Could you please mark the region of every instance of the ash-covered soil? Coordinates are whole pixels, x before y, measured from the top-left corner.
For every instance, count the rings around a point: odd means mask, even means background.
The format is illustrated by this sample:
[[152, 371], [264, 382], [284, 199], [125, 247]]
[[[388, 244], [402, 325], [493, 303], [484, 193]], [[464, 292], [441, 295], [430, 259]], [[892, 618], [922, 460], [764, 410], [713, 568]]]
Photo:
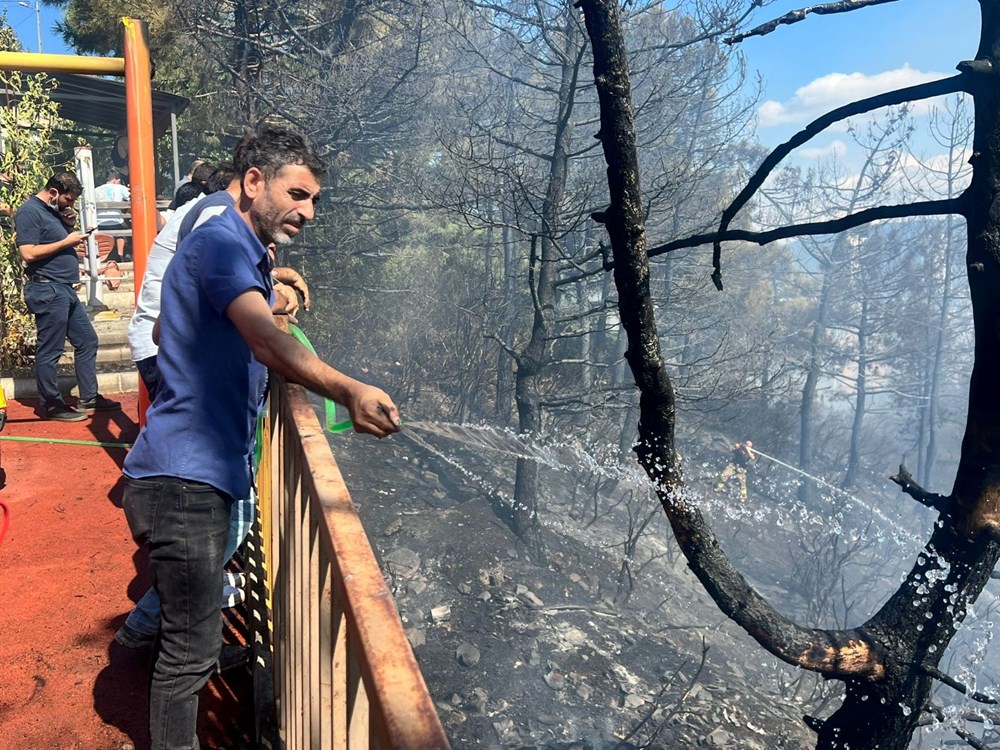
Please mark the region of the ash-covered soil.
[[[525, 549], [490, 509], [486, 490], [510, 493], [514, 459], [489, 455], [474, 446], [412, 440], [400, 434], [381, 442], [358, 436], [332, 436], [331, 444], [395, 595], [411, 643], [454, 748], [746, 748], [750, 750], [810, 747], [813, 737], [800, 716], [822, 710], [832, 688], [814, 676], [780, 664], [719, 612], [686, 566], [657, 507], [628, 505], [637, 493], [611, 480], [597, 481], [584, 470], [544, 469], [541, 509], [546, 555], [545, 564], [532, 563]], [[655, 514], [632, 559], [632, 587], [622, 570], [622, 545], [629, 517], [642, 518]], [[774, 586], [771, 598], [784, 596], [784, 589]]]

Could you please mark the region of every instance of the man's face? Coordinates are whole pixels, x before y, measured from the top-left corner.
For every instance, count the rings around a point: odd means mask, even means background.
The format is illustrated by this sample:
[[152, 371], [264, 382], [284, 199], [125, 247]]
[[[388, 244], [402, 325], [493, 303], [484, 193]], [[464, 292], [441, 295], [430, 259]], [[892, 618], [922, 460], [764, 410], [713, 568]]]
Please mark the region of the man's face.
[[49, 199], [48, 205], [58, 212], [73, 205], [78, 197], [75, 193], [60, 193], [56, 188], [51, 188], [48, 192]]
[[249, 170], [244, 179], [244, 190], [251, 199], [250, 220], [256, 234], [263, 244], [267, 245], [271, 243], [288, 244], [304, 224], [315, 217], [315, 204], [322, 185], [308, 168], [302, 165], [287, 165], [279, 170], [269, 181], [256, 169]]

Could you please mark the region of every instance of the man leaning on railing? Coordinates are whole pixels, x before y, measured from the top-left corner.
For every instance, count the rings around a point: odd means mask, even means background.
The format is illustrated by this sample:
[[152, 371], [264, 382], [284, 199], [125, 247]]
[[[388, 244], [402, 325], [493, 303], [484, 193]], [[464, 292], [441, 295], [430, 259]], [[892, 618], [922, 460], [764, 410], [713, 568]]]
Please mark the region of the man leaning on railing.
[[313, 216], [325, 166], [299, 133], [285, 128], [266, 127], [238, 143], [233, 159], [244, 184], [238, 204], [190, 234], [181, 244], [163, 279], [161, 315], [154, 330], [159, 346], [157, 364], [166, 386], [147, 412], [147, 423], [124, 464], [125, 486], [123, 505], [134, 539], [149, 547], [152, 580], [161, 600], [161, 649], [155, 661], [150, 692], [150, 724], [153, 750], [170, 750], [195, 748], [198, 692], [212, 674], [221, 646], [220, 571], [229, 525], [229, 509], [235, 498], [249, 496], [253, 432], [265, 393], [267, 368], [347, 407], [356, 430], [383, 437], [399, 430], [398, 408], [384, 391], [339, 373], [275, 326], [271, 311], [273, 288], [267, 243], [288, 243]]

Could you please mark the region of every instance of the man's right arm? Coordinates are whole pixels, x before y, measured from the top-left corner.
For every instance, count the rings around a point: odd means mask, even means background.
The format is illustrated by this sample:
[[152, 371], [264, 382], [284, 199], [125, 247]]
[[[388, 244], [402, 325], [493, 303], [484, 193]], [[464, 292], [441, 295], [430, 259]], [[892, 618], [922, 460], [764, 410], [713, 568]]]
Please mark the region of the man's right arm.
[[56, 242], [43, 244], [19, 244], [18, 247], [21, 256], [25, 262], [29, 263], [43, 259], [54, 254], [67, 247], [71, 247], [86, 239], [87, 235], [80, 232], [72, 232], [64, 239]]
[[238, 295], [226, 308], [225, 313], [239, 331], [258, 361], [292, 381], [347, 407], [356, 431], [383, 437], [398, 431], [400, 424], [398, 409], [384, 391], [351, 378], [331, 367], [310, 352], [292, 337], [277, 328], [267, 302], [259, 289], [253, 288]]

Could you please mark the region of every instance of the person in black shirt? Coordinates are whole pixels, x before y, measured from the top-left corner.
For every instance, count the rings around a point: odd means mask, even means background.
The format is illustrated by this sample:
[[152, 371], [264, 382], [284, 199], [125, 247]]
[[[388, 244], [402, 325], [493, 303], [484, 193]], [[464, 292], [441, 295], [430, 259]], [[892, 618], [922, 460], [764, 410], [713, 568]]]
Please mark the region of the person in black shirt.
[[[28, 310], [35, 316], [37, 332], [35, 363], [37, 388], [43, 418], [60, 421], [81, 421], [94, 412], [120, 410], [119, 403], [103, 397], [97, 391], [96, 360], [98, 337], [84, 306], [76, 295], [80, 275], [76, 247], [86, 240], [87, 233], [68, 230], [59, 214], [73, 205], [83, 189], [72, 172], [58, 172], [50, 178], [43, 189], [26, 201], [17, 211], [14, 217], [17, 247], [26, 265], [27, 282], [23, 290]], [[80, 397], [76, 410], [66, 405], [59, 390], [56, 366], [68, 337], [75, 350], [75, 368]]]

